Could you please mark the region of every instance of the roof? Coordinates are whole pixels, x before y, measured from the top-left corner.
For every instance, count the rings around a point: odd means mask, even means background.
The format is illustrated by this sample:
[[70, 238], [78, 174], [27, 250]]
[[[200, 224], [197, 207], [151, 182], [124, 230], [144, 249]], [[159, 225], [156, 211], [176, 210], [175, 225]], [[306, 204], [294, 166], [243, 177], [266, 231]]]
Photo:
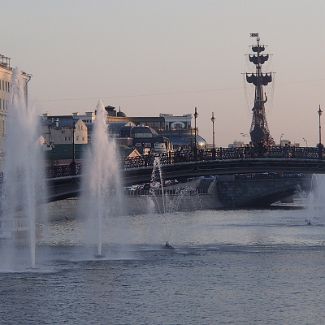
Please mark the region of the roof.
[[[193, 134], [192, 138], [191, 136], [171, 135], [167, 137], [169, 138], [169, 139], [173, 145], [182, 146], [190, 146], [194, 144], [195, 140], [195, 136]], [[202, 137], [198, 135], [197, 136], [197, 143], [204, 143], [205, 146], [206, 144], [206, 140]]]
[[128, 147], [129, 146], [127, 146], [122, 145], [118, 147], [119, 151], [121, 157], [124, 158], [128, 157], [131, 153], [135, 151], [137, 155], [141, 155], [137, 149]]

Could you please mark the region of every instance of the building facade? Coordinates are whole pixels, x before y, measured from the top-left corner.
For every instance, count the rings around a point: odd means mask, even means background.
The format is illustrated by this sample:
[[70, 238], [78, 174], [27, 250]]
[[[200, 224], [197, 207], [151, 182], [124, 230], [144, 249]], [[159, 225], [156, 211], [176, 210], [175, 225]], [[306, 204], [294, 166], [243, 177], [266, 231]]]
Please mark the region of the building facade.
[[[9, 107], [11, 84], [14, 70], [11, 66], [11, 59], [1, 54], [0, 55], [0, 151], [3, 152], [4, 138], [6, 133], [5, 124], [6, 117]], [[22, 81], [23, 81], [25, 98], [26, 104], [28, 101], [28, 83], [32, 76], [22, 71], [20, 72]]]
[[75, 145], [82, 144], [88, 144], [88, 128], [85, 122], [81, 119], [75, 120], [74, 116], [70, 116], [52, 117], [47, 118], [47, 115], [43, 115], [42, 126], [42, 135], [45, 141], [45, 143], [51, 146], [64, 145], [72, 145], [74, 141]]
[[[138, 126], [146, 126], [151, 128], [155, 130], [160, 137], [168, 138], [174, 149], [180, 147], [189, 148], [193, 147], [196, 142], [199, 148], [202, 148], [206, 146], [206, 142], [198, 133], [198, 128], [196, 132], [192, 126], [192, 114], [177, 115], [169, 114], [165, 114], [161, 113], [158, 117], [132, 117], [126, 116], [123, 112], [124, 116], [120, 118], [116, 116], [112, 117], [109, 116], [108, 119], [109, 123], [115, 123], [123, 120], [124, 122], [129, 121], [133, 123]], [[195, 135], [196, 133], [196, 141], [195, 141]]]

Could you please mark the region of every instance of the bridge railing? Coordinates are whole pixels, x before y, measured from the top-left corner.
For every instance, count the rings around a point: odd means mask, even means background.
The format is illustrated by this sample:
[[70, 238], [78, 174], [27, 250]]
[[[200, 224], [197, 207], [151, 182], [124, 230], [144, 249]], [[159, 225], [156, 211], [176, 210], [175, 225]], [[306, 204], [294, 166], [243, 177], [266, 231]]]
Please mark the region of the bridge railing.
[[55, 165], [47, 167], [46, 173], [48, 178], [54, 178], [71, 176], [76, 175], [80, 175], [81, 173], [81, 164], [79, 163], [72, 163], [68, 165]]
[[[204, 161], [215, 160], [246, 159], [259, 158], [264, 159], [274, 158], [279, 159], [289, 159], [293, 158], [298, 159], [322, 159], [323, 152], [318, 149], [320, 148], [308, 147], [277, 147], [264, 148], [243, 147], [237, 148], [220, 148], [205, 150], [198, 150], [196, 152], [189, 150], [184, 150], [161, 154], [159, 155], [161, 165], [166, 165], [184, 162]], [[148, 155], [139, 157], [126, 159], [124, 163], [124, 169], [152, 166], [154, 161], [155, 155]]]
[[[159, 156], [161, 165], [169, 165], [177, 163], [201, 161], [250, 159], [256, 158], [265, 159], [275, 158], [276, 159], [323, 159], [323, 148], [320, 149], [316, 147], [291, 147], [287, 146], [283, 147], [274, 147], [262, 148], [245, 147], [235, 148], [219, 148], [204, 150], [197, 150], [196, 152], [189, 150], [179, 150], [172, 152], [160, 154], [146, 155], [138, 157], [126, 159], [121, 163], [124, 169], [128, 169], [153, 166], [155, 157]], [[69, 165], [60, 165], [48, 167], [47, 174], [49, 178], [77, 175], [81, 175], [81, 163], [72, 163]]]

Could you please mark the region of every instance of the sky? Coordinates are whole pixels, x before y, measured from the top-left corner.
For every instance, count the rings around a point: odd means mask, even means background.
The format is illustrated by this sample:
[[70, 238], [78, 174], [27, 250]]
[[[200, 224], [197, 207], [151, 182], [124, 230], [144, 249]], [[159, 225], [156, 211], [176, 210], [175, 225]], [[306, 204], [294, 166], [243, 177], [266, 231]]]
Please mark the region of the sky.
[[[104, 104], [119, 107], [129, 116], [158, 116], [160, 112], [180, 115], [194, 112], [194, 106], [198, 107], [198, 132], [212, 144], [212, 123], [210, 119], [213, 111], [216, 118], [215, 124], [216, 144], [224, 146], [236, 140], [247, 140], [251, 122], [254, 88], [244, 82], [242, 72], [252, 72], [255, 67], [246, 60], [253, 40], [248, 35], [253, 32], [259, 32], [262, 43], [268, 45], [267, 52], [271, 54], [271, 60], [264, 67], [265, 72], [275, 72], [273, 83], [265, 89], [268, 96], [266, 107], [269, 130], [277, 143], [281, 137], [302, 144], [315, 145], [318, 141], [318, 105], [325, 109], [325, 0], [108, 0], [9, 0], [0, 0], [1, 20], [0, 53], [12, 58], [12, 64], [33, 75], [30, 85], [30, 102], [38, 108], [40, 113], [57, 114], [81, 113], [94, 110], [98, 99], [102, 99]], [[324, 142], [325, 138], [325, 123], [324, 119]]]

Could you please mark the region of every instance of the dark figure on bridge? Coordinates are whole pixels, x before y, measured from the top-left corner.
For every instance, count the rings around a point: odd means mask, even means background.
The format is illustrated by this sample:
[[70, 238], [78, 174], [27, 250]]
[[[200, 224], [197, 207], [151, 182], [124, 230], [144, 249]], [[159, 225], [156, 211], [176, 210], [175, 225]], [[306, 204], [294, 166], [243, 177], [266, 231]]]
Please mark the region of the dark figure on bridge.
[[76, 175], [77, 173], [76, 163], [74, 159], [70, 164], [70, 175]]
[[215, 160], [216, 158], [216, 148], [213, 148], [212, 151], [212, 160]]
[[317, 146], [318, 148], [318, 155], [319, 159], [322, 159], [323, 153], [323, 148], [324, 148], [323, 144], [319, 143]]

